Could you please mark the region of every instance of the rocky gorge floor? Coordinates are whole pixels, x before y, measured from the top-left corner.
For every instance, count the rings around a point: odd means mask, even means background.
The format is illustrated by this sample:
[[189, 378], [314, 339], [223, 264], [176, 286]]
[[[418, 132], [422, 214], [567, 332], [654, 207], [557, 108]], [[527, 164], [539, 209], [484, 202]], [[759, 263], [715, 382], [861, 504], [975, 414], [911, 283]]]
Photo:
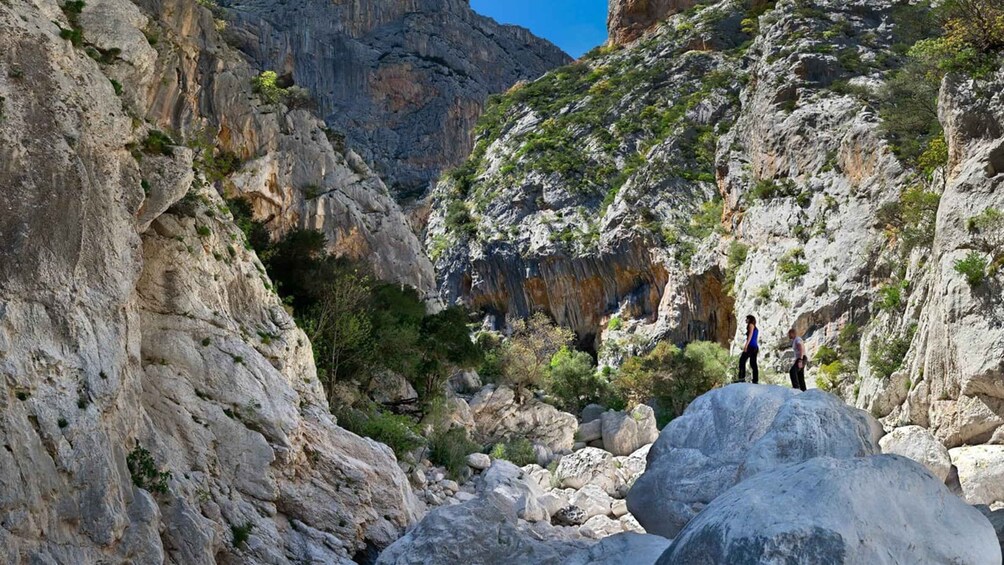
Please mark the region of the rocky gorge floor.
[[[702, 395], [650, 443], [625, 457], [581, 444], [559, 455], [552, 471], [535, 464], [521, 467], [477, 453], [468, 459], [476, 473], [465, 486], [443, 486], [449, 498], [379, 556], [380, 564], [487, 563], [663, 564], [726, 563], [741, 565], [763, 563], [773, 555], [797, 556], [798, 564], [859, 563], [1001, 563], [1001, 524], [1004, 512], [970, 504], [982, 499], [972, 491], [977, 483], [994, 480], [992, 470], [966, 477], [961, 488], [943, 447], [929, 436], [906, 427], [887, 434], [875, 418], [822, 391], [800, 392], [769, 385], [734, 384]], [[616, 415], [605, 411], [606, 419], [590, 420], [597, 413], [590, 409], [577, 433], [606, 428]]]

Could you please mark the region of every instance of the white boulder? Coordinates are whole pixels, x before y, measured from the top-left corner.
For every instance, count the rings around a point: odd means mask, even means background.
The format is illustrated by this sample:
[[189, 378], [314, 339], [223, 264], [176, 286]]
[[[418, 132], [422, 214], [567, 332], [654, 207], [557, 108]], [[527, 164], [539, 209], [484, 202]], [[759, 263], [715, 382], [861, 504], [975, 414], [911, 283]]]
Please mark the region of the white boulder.
[[719, 497], [685, 527], [657, 563], [661, 565], [700, 563], [727, 563], [731, 565], [750, 565], [794, 559], [800, 564], [819, 565], [838, 563], [880, 565], [939, 563], [1001, 565], [1001, 552], [996, 533], [987, 518], [948, 491], [944, 484], [916, 462], [893, 454], [843, 459], [822, 457], [760, 474], [741, 483]]
[[927, 429], [916, 425], [912, 425], [895, 429], [880, 440], [880, 447], [883, 453], [900, 455], [913, 460], [923, 465], [943, 482], [947, 479], [951, 471], [952, 463], [948, 449]]
[[960, 482], [965, 499], [971, 504], [991, 504], [1004, 501], [1004, 446], [998, 445], [981, 445], [956, 448], [949, 450], [952, 463], [957, 467]]
[[612, 455], [604, 450], [592, 447], [587, 447], [563, 457], [554, 472], [555, 481], [562, 487], [580, 489], [589, 484], [596, 485], [606, 492], [612, 494], [616, 492], [617, 482], [617, 474]]
[[[630, 454], [643, 446], [654, 443], [659, 435], [655, 414], [652, 408], [646, 405], [639, 405], [629, 412], [619, 412], [611, 411], [605, 412], [600, 416], [603, 448], [616, 456], [625, 456]], [[578, 438], [582, 441], [589, 441], [584, 438]]]

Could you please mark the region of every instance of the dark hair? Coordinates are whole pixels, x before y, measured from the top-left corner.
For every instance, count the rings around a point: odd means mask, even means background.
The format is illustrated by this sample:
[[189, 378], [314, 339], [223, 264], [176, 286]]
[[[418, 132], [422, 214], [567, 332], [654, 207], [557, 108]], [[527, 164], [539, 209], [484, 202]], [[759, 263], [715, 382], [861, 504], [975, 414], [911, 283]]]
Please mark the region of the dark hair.
[[748, 324], [752, 324], [756, 327], [756, 320], [755, 316], [751, 315], [746, 316], [746, 321]]

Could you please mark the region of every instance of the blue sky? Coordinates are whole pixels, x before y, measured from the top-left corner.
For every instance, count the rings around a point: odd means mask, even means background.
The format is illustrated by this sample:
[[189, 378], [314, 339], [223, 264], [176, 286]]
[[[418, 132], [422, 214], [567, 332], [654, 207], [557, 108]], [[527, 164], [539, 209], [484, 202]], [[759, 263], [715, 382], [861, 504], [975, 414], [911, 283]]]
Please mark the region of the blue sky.
[[606, 22], [608, 0], [471, 0], [471, 5], [475, 11], [493, 18], [501, 23], [514, 24], [528, 28], [536, 34], [553, 42], [573, 57], [578, 57], [593, 48], [603, 43], [607, 39]]

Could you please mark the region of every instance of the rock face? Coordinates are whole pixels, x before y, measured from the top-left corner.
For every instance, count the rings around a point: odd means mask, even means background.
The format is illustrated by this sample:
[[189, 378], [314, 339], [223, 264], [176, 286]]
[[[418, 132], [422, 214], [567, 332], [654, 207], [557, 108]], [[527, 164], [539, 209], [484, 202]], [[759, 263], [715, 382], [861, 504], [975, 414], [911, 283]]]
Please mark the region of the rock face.
[[[733, 122], [739, 83], [726, 78], [707, 88], [700, 82], [704, 76], [731, 77], [735, 71], [733, 60], [715, 51], [686, 53], [687, 33], [666, 28], [636, 48], [594, 55], [512, 92], [489, 107], [478, 128], [483, 134], [463, 172], [441, 181], [435, 190], [426, 245], [436, 264], [441, 296], [447, 302], [461, 301], [493, 313], [523, 316], [542, 309], [586, 339], [597, 337], [615, 314], [630, 322], [619, 331], [624, 335], [640, 323], [651, 327], [647, 334], [680, 342], [699, 338], [726, 343], [735, 331], [730, 299], [715, 276], [684, 278], [659, 241], [666, 235], [672, 240], [717, 190], [708, 156], [681, 147], [676, 136], [692, 137]], [[730, 42], [738, 20], [725, 18], [719, 36]], [[654, 129], [644, 124], [659, 120], [662, 125]], [[568, 99], [583, 102], [565, 108]], [[460, 222], [466, 212], [473, 222]]]
[[891, 425], [917, 424], [929, 428], [936, 438], [951, 448], [968, 444], [1004, 442], [1004, 388], [1002, 384], [1004, 361], [1000, 353], [1004, 339], [1004, 308], [991, 296], [999, 296], [1000, 279], [988, 278], [985, 284], [972, 289], [953, 265], [974, 248], [974, 234], [967, 228], [968, 219], [988, 209], [1004, 210], [1004, 168], [999, 167], [1004, 135], [1004, 96], [1000, 93], [1004, 80], [1004, 72], [999, 72], [983, 81], [972, 81], [950, 76], [944, 83], [939, 102], [939, 112], [949, 146], [949, 161], [937, 218], [937, 229], [933, 253], [927, 258], [929, 266], [918, 286], [916, 305], [920, 312], [915, 339], [904, 365], [904, 378], [914, 383], [908, 392], [896, 392], [895, 383], [878, 380], [865, 381], [878, 392], [858, 402], [869, 409], [877, 408]]
[[552, 406], [535, 399], [522, 403], [518, 402], [512, 389], [489, 385], [481, 390], [469, 403], [475, 422], [475, 436], [480, 442], [488, 444], [519, 437], [544, 446], [553, 451], [566, 451], [572, 448], [577, 421], [574, 415], [559, 411]]
[[[250, 102], [249, 69], [223, 42], [194, 46], [192, 42], [217, 40], [209, 12], [192, 1], [160, 1], [155, 7], [114, 0], [89, 1], [73, 24], [54, 2], [28, 3], [17, 0], [0, 4], [0, 184], [9, 188], [0, 215], [0, 368], [5, 384], [0, 437], [0, 481], [5, 487], [0, 557], [3, 562], [276, 563], [314, 561], [345, 564], [365, 548], [387, 546], [418, 518], [418, 505], [389, 448], [337, 427], [315, 374], [309, 342], [285, 310], [218, 194], [207, 182], [203, 155], [184, 147], [153, 149], [145, 142], [152, 128], [172, 130], [191, 142], [195, 126], [217, 128], [261, 163], [279, 159], [294, 169], [317, 166], [269, 144], [324, 136], [310, 114], [263, 109]], [[84, 46], [77, 48], [59, 34], [75, 25], [84, 26]], [[327, 164], [335, 166], [338, 160], [326, 145]], [[233, 113], [202, 113], [223, 106]]]
[[996, 534], [989, 521], [977, 510], [949, 493], [943, 484], [915, 462], [896, 456], [880, 456], [838, 460], [824, 457], [765, 473], [739, 484], [714, 501], [682, 531], [659, 561], [659, 565], [728, 563], [738, 565], [752, 565], [783, 556], [797, 556], [797, 562], [809, 565], [867, 563], [880, 565], [923, 562], [1001, 564], [1001, 553]]
[[[893, 46], [923, 39], [910, 24], [927, 16], [923, 6], [890, 1], [817, 1], [810, 10], [796, 2], [705, 2], [611, 1], [612, 37], [630, 37], [664, 16], [641, 40], [608, 47], [513, 91], [489, 107], [479, 126], [480, 140], [463, 172], [441, 181], [434, 194], [426, 246], [435, 263], [442, 299], [467, 303], [499, 319], [544, 310], [598, 348], [601, 364], [613, 365], [664, 340], [681, 343], [704, 339], [735, 347], [743, 335], [734, 320], [755, 313], [763, 340], [761, 367], [786, 372], [792, 360], [786, 334], [792, 326], [804, 337], [810, 358], [826, 347], [840, 350], [840, 363], [811, 364], [808, 378], [880, 418], [889, 429], [919, 424], [948, 447], [1004, 441], [1004, 357], [1004, 311], [999, 303], [1000, 274], [971, 287], [954, 265], [979, 246], [968, 220], [988, 209], [1003, 210], [1004, 74], [1000, 71], [975, 79], [957, 73], [946, 77], [936, 105], [947, 144], [948, 162], [928, 172], [901, 158], [887, 136], [883, 113], [861, 99], [873, 100], [906, 61]], [[884, 213], [902, 203], [904, 193], [916, 186], [938, 201], [922, 224], [927, 238], [910, 251], [891, 233]], [[872, 361], [892, 353], [891, 374], [880, 374]], [[899, 304], [882, 303], [891, 292]]]
[[944, 482], [948, 477], [951, 471], [952, 463], [948, 449], [943, 445], [927, 430], [918, 426], [907, 426], [896, 429], [882, 437], [880, 441], [880, 446], [883, 453], [900, 455], [911, 459], [923, 465], [934, 475]]
[[570, 58], [550, 43], [519, 27], [501, 25], [474, 12], [466, 0], [434, 0], [330, 2], [255, 0], [251, 2], [225, 3], [224, 17], [229, 20], [229, 36], [262, 68], [290, 75], [296, 84], [309, 90], [330, 127], [344, 134], [350, 145], [360, 149], [365, 160], [376, 164], [377, 171], [399, 197], [422, 195], [441, 171], [462, 161], [473, 147], [470, 133], [488, 95], [503, 92], [518, 81], [535, 79], [554, 67], [567, 63]]
[[802, 393], [774, 386], [736, 384], [709, 392], [695, 400], [682, 416], [667, 425], [649, 452], [647, 468], [628, 493], [628, 508], [647, 532], [672, 538], [708, 504], [734, 485], [757, 474], [787, 465], [822, 456], [853, 458], [879, 453], [878, 441], [882, 431], [877, 422], [865, 412], [849, 407], [832, 395], [818, 391]]
[[609, 0], [608, 25], [609, 42], [616, 45], [622, 45], [638, 38], [646, 31], [654, 27], [669, 16], [692, 7], [696, 4], [696, 0]]
[[[331, 136], [321, 121], [304, 109], [287, 109], [281, 103], [271, 103], [252, 93], [252, 81], [257, 72], [217, 34], [212, 14], [198, 3], [181, 0], [157, 3], [139, 4], [150, 13], [150, 24], [122, 25], [106, 48], [119, 46], [119, 37], [131, 30], [156, 59], [143, 76], [123, 75], [115, 69], [128, 65], [117, 64], [107, 71], [125, 85], [125, 91], [144, 94], [136, 110], [167, 131], [176, 132], [192, 144], [215, 146], [233, 159], [233, 172], [220, 183], [228, 196], [242, 196], [251, 202], [253, 214], [277, 237], [295, 228], [317, 229], [325, 234], [331, 253], [365, 262], [378, 277], [411, 285], [427, 296], [436, 288], [432, 267], [404, 214], [391, 197], [385, 185], [344, 141]], [[140, 30], [157, 35], [157, 51], [150, 47]]]

